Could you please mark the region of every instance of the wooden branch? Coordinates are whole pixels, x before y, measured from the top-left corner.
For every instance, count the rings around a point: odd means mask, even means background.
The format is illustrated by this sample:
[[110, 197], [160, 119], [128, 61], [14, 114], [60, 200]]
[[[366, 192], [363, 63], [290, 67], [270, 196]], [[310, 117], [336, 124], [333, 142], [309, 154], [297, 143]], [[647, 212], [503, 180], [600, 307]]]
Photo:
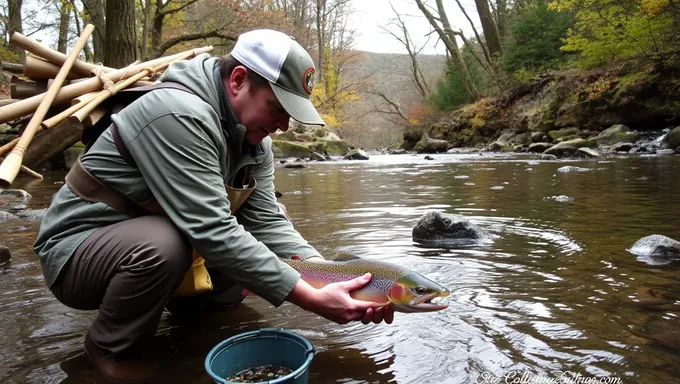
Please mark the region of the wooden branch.
[[[132, 67], [123, 68], [106, 74], [109, 79], [114, 82], [127, 78], [144, 69], [149, 67], [153, 67], [165, 62], [170, 62], [177, 59], [187, 52], [192, 52], [193, 56], [213, 51], [213, 46], [204, 47], [152, 60], [138, 64]], [[45, 95], [41, 94], [0, 108], [0, 123], [7, 122], [22, 116], [28, 115], [36, 109]], [[102, 84], [100, 78], [88, 78], [88, 79], [63, 87], [56, 96], [55, 103], [62, 103], [73, 99], [86, 93], [96, 91], [102, 89]]]
[[232, 36], [223, 34], [221, 31], [212, 31], [208, 32], [200, 32], [189, 34], [182, 35], [167, 39], [161, 42], [155, 49], [153, 53], [154, 56], [159, 56], [172, 47], [182, 42], [184, 42], [206, 38], [213, 37], [220, 37], [226, 40], [236, 41], [237, 37]]
[[28, 174], [33, 177], [37, 179], [42, 180], [43, 178], [44, 177], [40, 174], [32, 170], [24, 165], [21, 165], [20, 170], [21, 171]]
[[53, 83], [49, 88], [33, 116], [31, 120], [22, 134], [19, 141], [5, 159], [0, 166], [0, 187], [9, 187], [14, 180], [20, 169], [22, 160], [26, 150], [36, 133], [42, 121], [45, 116], [83, 47], [94, 30], [94, 26], [87, 25], [66, 60]]

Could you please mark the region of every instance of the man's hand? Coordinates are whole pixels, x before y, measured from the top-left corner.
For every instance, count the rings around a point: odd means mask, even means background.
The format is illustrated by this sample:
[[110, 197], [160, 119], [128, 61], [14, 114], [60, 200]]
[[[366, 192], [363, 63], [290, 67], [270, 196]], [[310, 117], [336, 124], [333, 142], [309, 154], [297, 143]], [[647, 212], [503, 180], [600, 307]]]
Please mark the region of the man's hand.
[[369, 272], [362, 276], [348, 281], [329, 284], [321, 289], [317, 289], [300, 279], [289, 295], [288, 300], [301, 307], [339, 324], [345, 324], [351, 321], [361, 321], [366, 324], [373, 322], [377, 324], [384, 321], [389, 325], [393, 320], [394, 310], [389, 306], [385, 306], [385, 303], [380, 303], [358, 300], [351, 297], [349, 292], [363, 287], [372, 279]]

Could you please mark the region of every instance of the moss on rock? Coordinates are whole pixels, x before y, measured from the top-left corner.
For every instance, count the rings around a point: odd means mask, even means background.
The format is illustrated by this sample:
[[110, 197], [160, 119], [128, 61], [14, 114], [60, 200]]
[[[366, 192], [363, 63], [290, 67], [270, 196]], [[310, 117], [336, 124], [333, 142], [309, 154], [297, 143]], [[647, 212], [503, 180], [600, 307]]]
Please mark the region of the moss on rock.
[[303, 144], [294, 142], [279, 140], [272, 140], [272, 150], [275, 158], [286, 158], [290, 157], [303, 158], [307, 158], [311, 155], [311, 151], [309, 147]]
[[351, 147], [346, 141], [342, 140], [329, 140], [324, 142], [325, 144], [325, 149], [326, 153], [330, 156], [344, 156], [350, 152]]

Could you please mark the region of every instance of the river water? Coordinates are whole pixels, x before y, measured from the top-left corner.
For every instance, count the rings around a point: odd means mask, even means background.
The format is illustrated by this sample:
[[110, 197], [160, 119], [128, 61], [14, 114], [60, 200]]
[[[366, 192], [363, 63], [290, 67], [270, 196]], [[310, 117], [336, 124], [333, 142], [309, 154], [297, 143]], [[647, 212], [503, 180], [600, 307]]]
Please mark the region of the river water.
[[[639, 238], [657, 233], [680, 240], [680, 156], [617, 157], [578, 161], [538, 161], [535, 157], [515, 155], [434, 155], [435, 161], [424, 160], [423, 155], [372, 156], [370, 161], [315, 163], [304, 169], [276, 169], [276, 184], [298, 230], [329, 260], [354, 256], [403, 264], [450, 288], [449, 308], [436, 313], [396, 314], [393, 325], [336, 325], [287, 303], [276, 309], [260, 298], [249, 296], [241, 307], [188, 319], [164, 315], [152, 345], [162, 368], [159, 382], [210, 383], [202, 365], [207, 352], [220, 341], [239, 332], [266, 327], [280, 327], [306, 336], [318, 350], [310, 371], [310, 383], [549, 383], [548, 378], [577, 377], [575, 382], [646, 383], [680, 383], [680, 264], [648, 265], [626, 251]], [[0, 269], [0, 382], [33, 383], [94, 383], [92, 366], [82, 350], [82, 338], [96, 313], [70, 309], [57, 302], [46, 289], [31, 247], [39, 223], [32, 220], [0, 224], [0, 241], [12, 249], [12, 261]], [[413, 243], [410, 233], [419, 218], [429, 210], [460, 214], [491, 232], [493, 243], [436, 249]], [[14, 185], [33, 194], [31, 209], [45, 208], [65, 175], [53, 172], [42, 182], [19, 179]], [[563, 173], [566, 165], [584, 169]]]

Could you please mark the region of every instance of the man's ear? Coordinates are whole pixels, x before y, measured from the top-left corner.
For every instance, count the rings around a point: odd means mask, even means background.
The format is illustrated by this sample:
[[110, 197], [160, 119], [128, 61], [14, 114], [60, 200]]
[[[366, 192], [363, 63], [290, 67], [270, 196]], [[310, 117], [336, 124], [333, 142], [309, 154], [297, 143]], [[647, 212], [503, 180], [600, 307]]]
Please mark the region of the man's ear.
[[235, 67], [230, 76], [228, 84], [228, 88], [234, 96], [236, 94], [241, 90], [244, 89], [247, 81], [247, 70], [243, 65]]

